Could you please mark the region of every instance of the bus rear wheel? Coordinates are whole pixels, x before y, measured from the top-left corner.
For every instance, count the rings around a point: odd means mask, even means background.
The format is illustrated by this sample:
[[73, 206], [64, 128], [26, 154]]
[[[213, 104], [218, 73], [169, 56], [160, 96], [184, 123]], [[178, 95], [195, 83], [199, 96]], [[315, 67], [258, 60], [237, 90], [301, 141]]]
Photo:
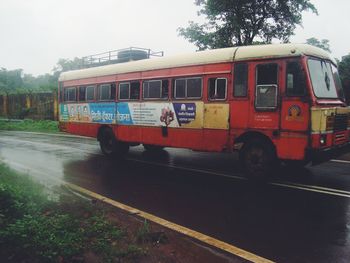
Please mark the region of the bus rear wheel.
[[113, 132], [111, 129], [107, 129], [103, 130], [102, 134], [99, 140], [101, 150], [104, 155], [109, 156], [123, 156], [127, 153], [129, 149], [129, 145], [128, 144], [123, 142], [117, 141]]
[[267, 180], [270, 176], [277, 163], [277, 159], [274, 148], [271, 144], [260, 139], [252, 139], [244, 144], [241, 154], [240, 158], [243, 163], [245, 170], [246, 176], [254, 181], [263, 182]]

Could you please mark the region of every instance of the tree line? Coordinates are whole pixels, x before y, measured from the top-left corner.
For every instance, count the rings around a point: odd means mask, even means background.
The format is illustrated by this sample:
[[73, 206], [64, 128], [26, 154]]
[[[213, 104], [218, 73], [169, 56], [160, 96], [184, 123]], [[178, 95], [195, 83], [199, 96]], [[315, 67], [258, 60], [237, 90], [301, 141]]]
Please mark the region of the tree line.
[[[302, 25], [302, 13], [308, 11], [318, 15], [316, 7], [308, 0], [195, 0], [195, 3], [200, 9], [197, 15], [204, 16], [206, 22], [201, 24], [190, 21], [188, 27], [179, 27], [178, 34], [194, 44], [200, 50], [220, 48], [247, 45], [265, 44], [270, 43], [274, 40], [279, 40], [280, 42], [287, 43], [293, 34], [297, 25]], [[27, 92], [33, 92], [43, 90], [53, 90], [57, 89], [58, 78], [61, 72], [80, 68], [82, 64], [82, 59], [76, 58], [72, 59], [60, 59], [54, 68], [52, 74], [46, 74], [35, 77], [29, 74], [25, 74], [21, 69], [12, 70], [0, 69], [0, 93]], [[338, 60], [339, 71], [345, 90], [350, 97], [350, 54]], [[331, 52], [329, 40], [325, 39], [319, 40], [316, 38], [312, 37], [306, 40], [306, 43], [322, 48], [327, 51]]]
[[39, 92], [44, 91], [56, 91], [58, 86], [58, 80], [60, 73], [66, 71], [81, 68], [82, 60], [78, 58], [74, 58], [73, 60], [69, 59], [59, 59], [57, 63], [53, 69], [51, 74], [47, 73], [42, 75], [36, 76], [29, 74], [24, 73], [22, 69], [8, 70], [5, 68], [0, 68], [0, 94], [27, 93]]

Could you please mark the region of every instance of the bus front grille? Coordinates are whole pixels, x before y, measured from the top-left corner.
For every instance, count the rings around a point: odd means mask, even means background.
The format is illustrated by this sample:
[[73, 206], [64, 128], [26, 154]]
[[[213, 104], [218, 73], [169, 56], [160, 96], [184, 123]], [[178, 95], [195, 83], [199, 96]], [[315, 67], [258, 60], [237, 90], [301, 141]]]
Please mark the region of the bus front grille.
[[348, 120], [348, 114], [337, 114], [336, 116], [335, 114], [334, 128], [334, 132], [343, 131], [347, 130]]
[[339, 145], [347, 143], [347, 140], [346, 131], [341, 131], [343, 132], [338, 132], [334, 134], [334, 143], [335, 145]]

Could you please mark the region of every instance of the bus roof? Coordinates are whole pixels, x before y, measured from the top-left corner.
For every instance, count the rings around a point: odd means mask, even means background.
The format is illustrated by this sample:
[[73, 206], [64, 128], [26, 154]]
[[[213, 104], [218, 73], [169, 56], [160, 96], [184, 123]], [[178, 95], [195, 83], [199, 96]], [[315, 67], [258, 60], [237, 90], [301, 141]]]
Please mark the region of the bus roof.
[[103, 66], [63, 72], [60, 76], [59, 81], [65, 81], [104, 76], [127, 73], [146, 71], [161, 69], [180, 67], [199, 65], [211, 64], [258, 59], [277, 58], [288, 57], [294, 57], [304, 55], [308, 55], [322, 58], [334, 61], [327, 52], [319, 48], [305, 44], [271, 44], [269, 45], [258, 45], [226, 48], [195, 52], [188, 54], [134, 61], [118, 64], [114, 64]]

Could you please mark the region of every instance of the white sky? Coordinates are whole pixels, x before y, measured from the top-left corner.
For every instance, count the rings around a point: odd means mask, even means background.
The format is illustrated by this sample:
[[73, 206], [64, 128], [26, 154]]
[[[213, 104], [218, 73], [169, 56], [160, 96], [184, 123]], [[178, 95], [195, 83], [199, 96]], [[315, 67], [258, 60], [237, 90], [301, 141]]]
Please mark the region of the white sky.
[[[23, 68], [25, 73], [37, 75], [51, 72], [59, 58], [73, 58], [132, 46], [150, 48], [155, 51], [164, 50], [166, 55], [195, 51], [196, 47], [178, 35], [177, 28], [181, 26], [187, 26], [189, 20], [198, 21], [202, 19], [197, 17], [197, 7], [193, 4], [194, 0], [92, 0], [0, 0], [0, 66], [9, 69]], [[319, 16], [306, 12], [303, 17], [303, 28], [299, 28], [295, 31], [296, 35], [291, 38], [292, 42], [302, 43], [308, 38], [312, 37], [329, 39], [334, 58], [340, 58], [350, 52], [349, 21], [350, 0], [310, 0], [319, 10]]]

